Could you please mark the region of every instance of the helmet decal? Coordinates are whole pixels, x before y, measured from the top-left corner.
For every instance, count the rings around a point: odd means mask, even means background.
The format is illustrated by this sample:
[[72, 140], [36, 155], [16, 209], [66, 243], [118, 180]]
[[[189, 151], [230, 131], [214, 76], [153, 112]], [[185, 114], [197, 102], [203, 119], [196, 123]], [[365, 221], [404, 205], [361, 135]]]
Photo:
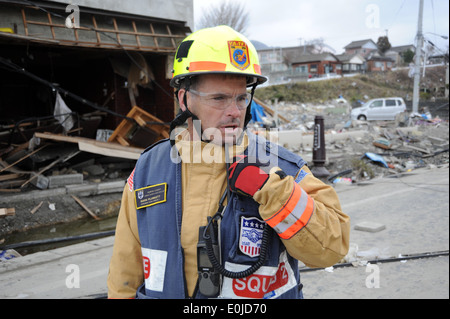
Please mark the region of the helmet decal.
[[250, 65], [249, 54], [248, 47], [246, 43], [242, 41], [228, 41], [228, 45], [230, 56], [231, 64], [237, 68], [241, 70], [243, 70], [247, 69]]
[[183, 80], [189, 77], [204, 74], [221, 73], [247, 76], [247, 86], [249, 87], [256, 83], [258, 85], [267, 81], [267, 77], [262, 75], [257, 51], [253, 45], [246, 37], [227, 26], [217, 26], [219, 27], [208, 28], [197, 31], [191, 34], [183, 40], [178, 49], [174, 59], [172, 79], [171, 78], [170, 85], [175, 88], [179, 88]]

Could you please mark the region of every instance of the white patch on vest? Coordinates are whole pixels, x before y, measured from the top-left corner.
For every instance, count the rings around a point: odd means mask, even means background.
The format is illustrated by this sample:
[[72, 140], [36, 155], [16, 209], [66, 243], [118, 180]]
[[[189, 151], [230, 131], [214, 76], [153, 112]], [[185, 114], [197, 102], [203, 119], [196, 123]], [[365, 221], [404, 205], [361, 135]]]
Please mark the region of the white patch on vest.
[[145, 285], [146, 289], [158, 292], [163, 292], [164, 286], [164, 281], [166, 266], [168, 252], [166, 251], [156, 250], [144, 248], [141, 248], [142, 252], [145, 281]]
[[[294, 273], [288, 261], [286, 252], [283, 252], [280, 256], [278, 268], [276, 267], [269, 267], [263, 266], [253, 274], [245, 278], [239, 279], [232, 279], [224, 276], [221, 298], [260, 298], [269, 299], [276, 298], [293, 288], [297, 286], [297, 284]], [[250, 266], [243, 265], [226, 262], [225, 267], [228, 270], [235, 272], [243, 271], [249, 268]]]

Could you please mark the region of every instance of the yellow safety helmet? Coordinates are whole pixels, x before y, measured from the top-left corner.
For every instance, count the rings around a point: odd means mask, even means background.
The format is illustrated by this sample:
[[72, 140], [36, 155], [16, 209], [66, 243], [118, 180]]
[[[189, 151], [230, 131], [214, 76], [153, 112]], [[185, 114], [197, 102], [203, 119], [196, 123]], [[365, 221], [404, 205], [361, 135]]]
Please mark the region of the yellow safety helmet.
[[267, 77], [262, 76], [257, 51], [250, 41], [244, 36], [231, 28], [225, 25], [216, 27], [203, 29], [193, 33], [183, 40], [178, 48], [174, 62], [173, 73], [173, 77], [170, 83], [172, 87], [179, 88], [181, 81], [187, 77], [204, 74], [215, 73], [219, 73], [243, 75], [247, 76], [247, 82], [248, 86], [252, 86], [261, 84], [267, 81]]

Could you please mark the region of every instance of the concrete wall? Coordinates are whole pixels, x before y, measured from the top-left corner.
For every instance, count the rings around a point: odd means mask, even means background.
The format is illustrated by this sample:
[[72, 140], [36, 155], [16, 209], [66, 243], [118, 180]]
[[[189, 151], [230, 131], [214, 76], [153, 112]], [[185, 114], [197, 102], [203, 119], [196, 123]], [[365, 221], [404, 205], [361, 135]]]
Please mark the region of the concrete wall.
[[194, 17], [193, 0], [134, 0], [130, 1], [110, 0], [47, 0], [52, 2], [72, 4], [75, 5], [88, 7], [110, 11], [114, 11], [145, 16], [182, 21], [186, 21], [187, 24], [193, 31], [194, 27]]

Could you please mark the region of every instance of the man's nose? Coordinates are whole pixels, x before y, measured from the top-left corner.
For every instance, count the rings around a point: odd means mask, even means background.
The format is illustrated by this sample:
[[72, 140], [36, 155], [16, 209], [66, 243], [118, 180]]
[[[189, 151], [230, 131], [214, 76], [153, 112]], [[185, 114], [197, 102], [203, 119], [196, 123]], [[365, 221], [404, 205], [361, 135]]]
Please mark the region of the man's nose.
[[227, 109], [227, 115], [229, 115], [235, 117], [240, 117], [241, 113], [241, 110], [238, 108], [237, 101], [236, 99], [232, 99], [232, 100], [230, 104]]

